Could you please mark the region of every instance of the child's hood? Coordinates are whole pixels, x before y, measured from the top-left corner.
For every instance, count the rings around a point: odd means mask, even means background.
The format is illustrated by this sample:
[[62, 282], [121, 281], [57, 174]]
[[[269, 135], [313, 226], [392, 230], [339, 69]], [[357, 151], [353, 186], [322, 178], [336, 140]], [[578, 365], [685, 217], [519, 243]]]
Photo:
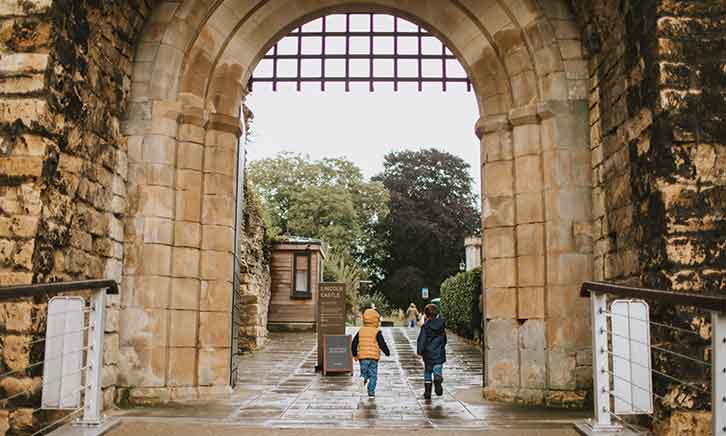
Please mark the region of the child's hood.
[[364, 326], [369, 327], [378, 327], [380, 322], [380, 314], [374, 309], [366, 309], [363, 315], [363, 322]]
[[445, 322], [443, 318], [439, 317], [433, 319], [427, 320], [425, 326], [435, 335], [439, 335], [445, 333]]

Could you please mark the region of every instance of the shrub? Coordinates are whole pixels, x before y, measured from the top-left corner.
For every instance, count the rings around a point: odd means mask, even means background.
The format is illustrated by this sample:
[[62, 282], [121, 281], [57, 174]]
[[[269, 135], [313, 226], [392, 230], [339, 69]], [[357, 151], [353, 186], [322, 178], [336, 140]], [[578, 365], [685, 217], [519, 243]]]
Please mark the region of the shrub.
[[459, 273], [445, 280], [441, 286], [441, 306], [442, 314], [446, 320], [449, 329], [464, 337], [472, 339], [480, 334], [481, 326], [481, 314], [479, 303], [482, 288], [481, 279], [481, 269], [475, 269], [470, 271]]

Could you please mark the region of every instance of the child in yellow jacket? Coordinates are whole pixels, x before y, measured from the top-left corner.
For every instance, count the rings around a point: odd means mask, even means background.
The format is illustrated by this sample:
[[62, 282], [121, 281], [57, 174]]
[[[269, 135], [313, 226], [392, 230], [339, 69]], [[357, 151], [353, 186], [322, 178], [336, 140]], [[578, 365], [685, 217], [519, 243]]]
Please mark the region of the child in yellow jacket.
[[368, 396], [371, 398], [375, 397], [375, 391], [377, 383], [377, 374], [378, 364], [381, 350], [386, 356], [390, 356], [390, 351], [379, 328], [380, 322], [380, 314], [374, 309], [366, 309], [363, 314], [363, 325], [356, 334], [352, 343], [352, 354], [359, 362], [361, 375], [365, 385], [367, 385]]

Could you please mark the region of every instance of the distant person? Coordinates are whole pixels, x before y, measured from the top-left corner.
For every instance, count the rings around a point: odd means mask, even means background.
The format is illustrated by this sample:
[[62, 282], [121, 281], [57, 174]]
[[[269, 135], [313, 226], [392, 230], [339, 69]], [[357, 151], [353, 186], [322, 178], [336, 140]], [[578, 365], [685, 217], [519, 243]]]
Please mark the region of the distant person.
[[417, 355], [423, 359], [424, 363], [424, 378], [425, 386], [424, 399], [431, 400], [432, 382], [437, 396], [443, 395], [443, 365], [446, 361], [446, 355], [445, 348], [447, 343], [447, 339], [445, 329], [445, 320], [439, 316], [437, 306], [433, 304], [427, 304], [424, 309], [424, 322], [417, 339]]
[[407, 324], [409, 328], [415, 328], [419, 315], [419, 313], [416, 306], [414, 302], [411, 302], [409, 307], [406, 312], [406, 318]]
[[390, 351], [379, 328], [380, 322], [380, 315], [375, 309], [369, 308], [364, 311], [363, 316], [363, 325], [356, 334], [352, 342], [352, 355], [359, 361], [361, 376], [363, 380], [363, 386], [367, 386], [368, 398], [374, 398], [377, 382], [378, 363], [381, 351], [387, 356], [390, 356]]

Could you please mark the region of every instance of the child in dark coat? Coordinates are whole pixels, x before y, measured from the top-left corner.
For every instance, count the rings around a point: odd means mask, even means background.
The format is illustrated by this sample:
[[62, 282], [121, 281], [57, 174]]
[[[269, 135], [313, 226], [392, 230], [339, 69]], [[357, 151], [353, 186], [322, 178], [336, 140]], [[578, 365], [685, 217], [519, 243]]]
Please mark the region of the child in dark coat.
[[425, 368], [424, 373], [425, 388], [424, 399], [431, 400], [432, 382], [437, 396], [443, 395], [443, 365], [446, 361], [446, 353], [445, 348], [447, 341], [445, 326], [445, 320], [439, 316], [437, 306], [433, 304], [428, 304], [424, 309], [425, 321], [420, 331], [417, 341], [417, 354], [423, 359]]

